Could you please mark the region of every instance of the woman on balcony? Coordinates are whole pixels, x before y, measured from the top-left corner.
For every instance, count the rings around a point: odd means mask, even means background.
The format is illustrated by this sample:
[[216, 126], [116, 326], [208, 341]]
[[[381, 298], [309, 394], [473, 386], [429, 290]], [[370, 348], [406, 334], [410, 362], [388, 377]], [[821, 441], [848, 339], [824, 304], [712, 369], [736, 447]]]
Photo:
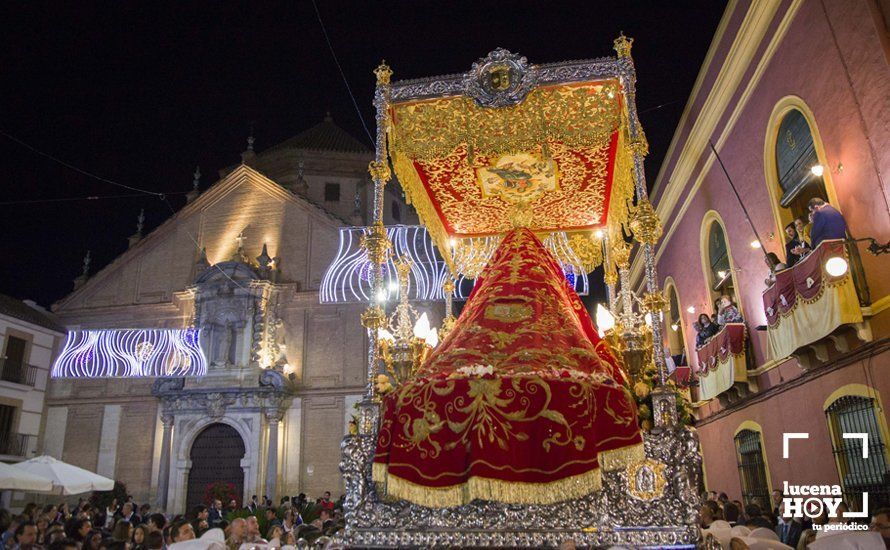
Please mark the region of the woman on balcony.
[[733, 302], [729, 295], [723, 294], [719, 300], [718, 313], [718, 324], [722, 326], [728, 323], [743, 323], [744, 320], [737, 306]]
[[769, 287], [775, 284], [775, 273], [786, 268], [787, 266], [779, 260], [778, 256], [773, 252], [768, 252], [765, 256], [765, 262], [770, 271], [765, 280], [765, 285]]
[[703, 346], [707, 341], [719, 332], [719, 327], [716, 323], [712, 323], [710, 318], [707, 314], [703, 313], [699, 315], [698, 324], [701, 327], [696, 337], [696, 346], [699, 347]]

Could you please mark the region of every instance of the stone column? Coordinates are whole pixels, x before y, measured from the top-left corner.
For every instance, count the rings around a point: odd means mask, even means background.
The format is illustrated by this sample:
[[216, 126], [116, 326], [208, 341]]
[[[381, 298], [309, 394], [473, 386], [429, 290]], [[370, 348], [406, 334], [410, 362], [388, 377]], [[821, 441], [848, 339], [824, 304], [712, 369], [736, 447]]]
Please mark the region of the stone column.
[[276, 410], [265, 412], [269, 427], [269, 436], [267, 450], [267, 462], [266, 471], [265, 492], [269, 498], [276, 502], [277, 492], [278, 465], [278, 436], [279, 426], [282, 416], [281, 411]]
[[174, 418], [171, 414], [162, 414], [161, 419], [163, 426], [163, 433], [162, 438], [157, 491], [157, 507], [162, 510], [166, 510], [168, 502], [168, 497], [170, 470], [170, 458], [172, 434]]

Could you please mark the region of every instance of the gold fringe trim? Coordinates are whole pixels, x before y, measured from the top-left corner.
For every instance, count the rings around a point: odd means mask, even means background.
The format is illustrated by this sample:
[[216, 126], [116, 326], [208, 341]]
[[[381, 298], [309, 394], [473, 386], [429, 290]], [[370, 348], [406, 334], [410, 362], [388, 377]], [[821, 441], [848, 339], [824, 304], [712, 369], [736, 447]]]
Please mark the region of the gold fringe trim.
[[601, 471], [597, 468], [587, 472], [548, 483], [530, 483], [510, 481], [475, 476], [468, 479], [465, 483], [443, 487], [430, 487], [417, 484], [388, 473], [388, 465], [374, 462], [372, 472], [373, 481], [383, 484], [386, 496], [409, 501], [422, 506], [434, 508], [444, 508], [466, 504], [476, 499], [488, 500], [513, 504], [549, 504], [585, 496], [602, 488]]
[[612, 185], [607, 220], [608, 235], [612, 243], [620, 242], [623, 237], [620, 230], [627, 227], [629, 220], [632, 201], [635, 192], [634, 179], [634, 169], [632, 152], [627, 143], [623, 121], [622, 127], [618, 129], [618, 137], [613, 170]]
[[489, 500], [513, 504], [549, 504], [582, 497], [602, 489], [602, 470], [609, 471], [624, 469], [630, 464], [645, 461], [644, 445], [640, 443], [617, 449], [600, 452], [598, 458], [601, 468], [596, 468], [584, 473], [545, 483], [535, 483], [508, 481], [478, 476], [471, 477], [464, 483], [442, 487], [430, 487], [412, 482], [389, 473], [388, 464], [375, 462], [372, 466], [372, 479], [379, 485], [387, 499], [403, 499], [425, 507], [442, 508], [466, 504], [475, 499]]
[[611, 450], [599, 452], [598, 461], [602, 469], [606, 471], [611, 471], [624, 469], [627, 465], [645, 460], [645, 452], [643, 443], [633, 445]]
[[[397, 178], [406, 194], [406, 202], [414, 207], [418, 215], [421, 225], [425, 226], [431, 238], [438, 248], [441, 255], [453, 274], [455, 270], [450, 253], [448, 235], [431, 200], [428, 195], [411, 159], [405, 155], [398, 152], [391, 142], [390, 147], [390, 156]], [[391, 137], [391, 141], [395, 138]]]

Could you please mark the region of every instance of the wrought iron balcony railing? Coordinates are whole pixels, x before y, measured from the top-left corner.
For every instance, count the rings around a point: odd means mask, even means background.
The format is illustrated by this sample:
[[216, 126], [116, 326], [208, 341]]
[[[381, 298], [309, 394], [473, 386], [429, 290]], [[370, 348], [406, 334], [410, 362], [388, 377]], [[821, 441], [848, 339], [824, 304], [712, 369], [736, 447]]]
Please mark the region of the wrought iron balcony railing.
[[36, 375], [38, 370], [35, 366], [20, 362], [14, 362], [0, 358], [0, 380], [31, 386], [33, 387], [36, 382]]
[[24, 434], [10, 433], [0, 434], [0, 455], [15, 456], [24, 457], [28, 451], [30, 440], [33, 436]]

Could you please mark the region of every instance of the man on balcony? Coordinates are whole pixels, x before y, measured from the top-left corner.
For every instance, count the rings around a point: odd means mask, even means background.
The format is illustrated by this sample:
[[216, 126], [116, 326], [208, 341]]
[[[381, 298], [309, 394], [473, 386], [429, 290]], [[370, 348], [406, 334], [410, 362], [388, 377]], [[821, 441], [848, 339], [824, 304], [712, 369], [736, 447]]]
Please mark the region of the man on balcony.
[[815, 197], [809, 200], [808, 206], [809, 210], [812, 214], [812, 227], [810, 235], [812, 248], [815, 249], [823, 240], [842, 239], [846, 238], [847, 225], [843, 216], [839, 211], [820, 198]]

